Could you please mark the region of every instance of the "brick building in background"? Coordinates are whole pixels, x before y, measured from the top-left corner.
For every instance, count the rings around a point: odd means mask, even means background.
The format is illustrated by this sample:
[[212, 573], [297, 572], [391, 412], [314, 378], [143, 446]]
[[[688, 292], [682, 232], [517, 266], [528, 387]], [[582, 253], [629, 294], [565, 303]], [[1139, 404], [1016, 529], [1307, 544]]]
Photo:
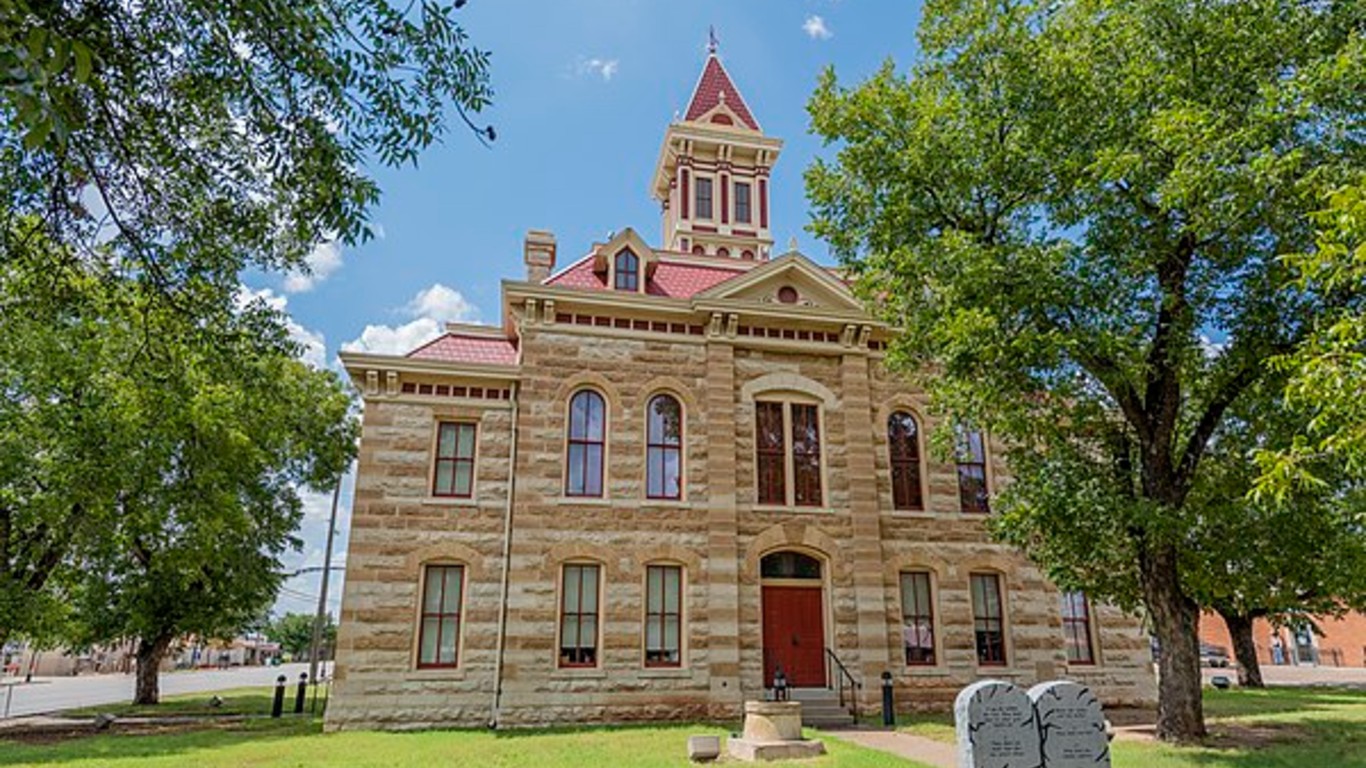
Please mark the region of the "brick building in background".
[[[891, 672], [902, 707], [948, 707], [960, 687], [985, 676], [1024, 684], [1064, 676], [1091, 684], [1108, 703], [1150, 703], [1155, 696], [1147, 635], [1130, 615], [1059, 591], [1015, 550], [990, 541], [983, 524], [1005, 469], [982, 434], [932, 418], [924, 395], [883, 368], [889, 329], [870, 318], [837, 276], [794, 250], [774, 254], [768, 177], [783, 143], [765, 134], [714, 53], [708, 57], [684, 117], [668, 125], [650, 188], [662, 207], [663, 241], [654, 247], [629, 227], [563, 265], [554, 236], [533, 230], [524, 243], [525, 279], [504, 281], [501, 326], [451, 325], [445, 335], [403, 356], [343, 353], [345, 367], [364, 396], [364, 421], [337, 653], [337, 688], [327, 714], [329, 729], [736, 717], [744, 699], [763, 698], [779, 668], [798, 690], [857, 683], [865, 711], [879, 699], [879, 675]], [[957, 460], [930, 456], [926, 438], [936, 430], [956, 431]]]
[[[1351, 612], [1340, 618], [1326, 617], [1311, 617], [1308, 621], [1276, 628], [1263, 618], [1254, 621], [1253, 635], [1259, 661], [1264, 665], [1286, 665], [1332, 667], [1366, 667], [1366, 614]], [[1233, 661], [1233, 647], [1230, 636], [1222, 619], [1217, 614], [1207, 613], [1200, 617], [1200, 642], [1224, 649]]]

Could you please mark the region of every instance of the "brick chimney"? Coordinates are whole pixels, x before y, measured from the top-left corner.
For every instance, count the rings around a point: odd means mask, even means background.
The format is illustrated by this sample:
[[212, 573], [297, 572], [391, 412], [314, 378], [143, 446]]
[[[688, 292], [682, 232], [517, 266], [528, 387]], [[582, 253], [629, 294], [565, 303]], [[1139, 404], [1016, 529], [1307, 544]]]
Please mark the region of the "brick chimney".
[[550, 276], [555, 267], [556, 247], [556, 239], [552, 232], [541, 230], [529, 230], [526, 234], [524, 244], [524, 261], [527, 271], [527, 282], [540, 283]]

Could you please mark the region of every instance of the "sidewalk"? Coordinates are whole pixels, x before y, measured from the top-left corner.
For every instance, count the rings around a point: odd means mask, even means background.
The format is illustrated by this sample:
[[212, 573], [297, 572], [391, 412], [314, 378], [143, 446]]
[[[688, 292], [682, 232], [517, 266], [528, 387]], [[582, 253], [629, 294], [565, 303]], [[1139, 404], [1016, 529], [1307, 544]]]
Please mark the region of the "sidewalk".
[[957, 768], [957, 750], [955, 745], [942, 742], [902, 732], [875, 730], [841, 730], [839, 731], [821, 731], [822, 737], [830, 737], [904, 758], [934, 768]]

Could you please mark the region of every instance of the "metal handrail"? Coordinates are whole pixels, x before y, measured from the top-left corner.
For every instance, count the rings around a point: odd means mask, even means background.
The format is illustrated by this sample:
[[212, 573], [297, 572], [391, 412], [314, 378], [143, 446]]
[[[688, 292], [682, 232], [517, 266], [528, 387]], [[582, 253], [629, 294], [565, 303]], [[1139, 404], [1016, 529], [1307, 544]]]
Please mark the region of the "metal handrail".
[[[824, 649], [827, 659], [828, 669], [832, 673], [827, 679], [833, 678], [835, 687], [839, 695], [840, 706], [848, 709], [857, 722], [858, 716], [858, 691], [861, 687], [861, 683], [856, 679], [833, 651], [828, 647]], [[850, 694], [850, 704], [846, 705], [845, 698], [845, 684], [847, 680]]]

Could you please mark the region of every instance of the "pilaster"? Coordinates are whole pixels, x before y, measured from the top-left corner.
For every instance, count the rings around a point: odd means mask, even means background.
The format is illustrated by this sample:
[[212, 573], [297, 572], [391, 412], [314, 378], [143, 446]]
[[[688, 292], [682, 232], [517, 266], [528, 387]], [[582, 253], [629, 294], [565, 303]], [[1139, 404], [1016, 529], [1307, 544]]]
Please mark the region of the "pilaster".
[[707, 568], [708, 598], [708, 651], [712, 703], [725, 715], [727, 709], [738, 707], [742, 699], [740, 680], [738, 567], [740, 556], [737, 540], [734, 355], [732, 345], [718, 337], [715, 330], [707, 348], [706, 401], [707, 422], [709, 530]]

